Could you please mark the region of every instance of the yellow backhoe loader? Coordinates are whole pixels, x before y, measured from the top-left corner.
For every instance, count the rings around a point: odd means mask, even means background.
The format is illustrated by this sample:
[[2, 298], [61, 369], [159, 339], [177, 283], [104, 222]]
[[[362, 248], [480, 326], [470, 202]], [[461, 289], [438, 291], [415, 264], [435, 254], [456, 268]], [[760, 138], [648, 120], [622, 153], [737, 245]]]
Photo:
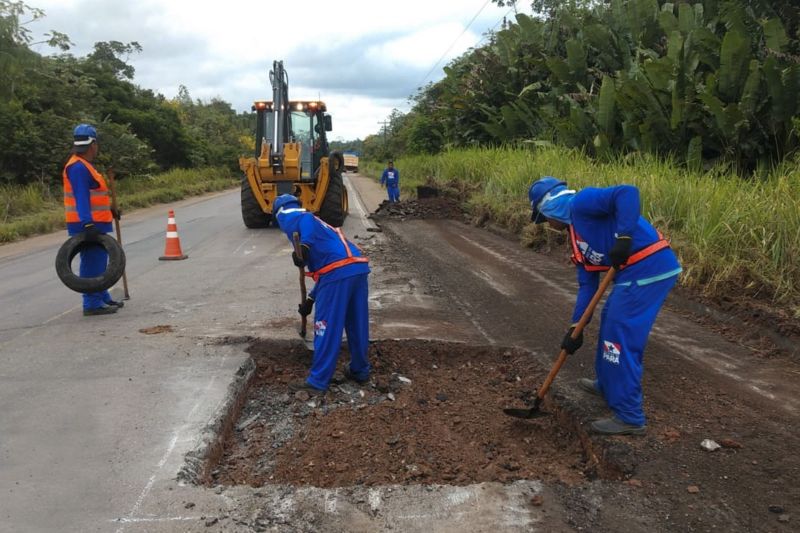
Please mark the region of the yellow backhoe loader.
[[277, 196], [288, 193], [297, 196], [304, 208], [316, 214], [333, 227], [341, 227], [348, 212], [348, 199], [342, 176], [344, 161], [342, 154], [337, 152], [330, 153], [326, 133], [332, 130], [332, 120], [323, 101], [315, 100], [288, 100], [288, 76], [281, 61], [274, 61], [269, 76], [273, 91], [273, 100], [257, 100], [251, 108], [256, 114], [255, 158], [239, 158], [239, 165], [244, 174], [241, 191], [241, 210], [244, 223], [248, 228], [267, 227], [271, 222], [272, 204]]

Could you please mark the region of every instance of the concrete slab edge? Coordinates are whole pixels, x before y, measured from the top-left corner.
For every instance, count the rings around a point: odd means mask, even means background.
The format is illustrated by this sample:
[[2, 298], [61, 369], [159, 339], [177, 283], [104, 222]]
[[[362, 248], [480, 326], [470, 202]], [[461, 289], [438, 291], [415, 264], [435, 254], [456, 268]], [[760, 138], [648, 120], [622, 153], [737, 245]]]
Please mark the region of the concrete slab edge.
[[256, 365], [250, 356], [239, 368], [236, 373], [233, 381], [228, 387], [225, 401], [221, 403], [210, 424], [203, 429], [197, 446], [186, 454], [184, 458], [184, 464], [177, 474], [177, 480], [181, 483], [202, 484], [208, 476], [207, 465], [214, 463], [216, 458], [222, 453], [225, 438], [229, 434], [246, 398], [246, 394], [255, 375]]

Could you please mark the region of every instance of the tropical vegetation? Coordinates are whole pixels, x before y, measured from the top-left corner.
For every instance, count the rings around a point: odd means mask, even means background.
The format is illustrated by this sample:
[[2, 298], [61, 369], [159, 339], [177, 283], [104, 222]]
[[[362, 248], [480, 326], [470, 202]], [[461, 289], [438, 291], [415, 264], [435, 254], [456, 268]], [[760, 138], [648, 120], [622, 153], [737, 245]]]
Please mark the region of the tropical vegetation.
[[607, 160], [637, 152], [669, 157], [696, 170], [722, 164], [744, 174], [773, 166], [794, 153], [800, 144], [800, 6], [792, 0], [715, 0], [666, 2], [662, 0], [576, 0], [570, 1], [538, 0], [533, 3], [540, 16], [518, 15], [483, 46], [473, 49], [445, 67], [445, 78], [420, 90], [409, 113], [394, 113], [390, 118], [390, 141], [382, 144], [379, 135], [365, 139], [365, 151], [382, 159], [389, 153], [435, 153], [448, 148], [524, 142], [540, 146], [554, 144], [580, 149], [591, 156]]

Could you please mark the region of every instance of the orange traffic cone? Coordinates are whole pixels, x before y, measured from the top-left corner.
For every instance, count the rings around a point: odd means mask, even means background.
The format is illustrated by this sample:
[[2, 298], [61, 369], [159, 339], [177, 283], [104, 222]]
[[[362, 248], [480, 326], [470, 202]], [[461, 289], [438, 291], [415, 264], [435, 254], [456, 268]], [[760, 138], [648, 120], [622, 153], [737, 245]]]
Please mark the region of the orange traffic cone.
[[168, 221], [166, 236], [166, 242], [164, 255], [159, 258], [159, 260], [182, 260], [187, 258], [188, 256], [183, 254], [181, 249], [180, 242], [177, 231], [177, 227], [173, 210], [169, 210]]

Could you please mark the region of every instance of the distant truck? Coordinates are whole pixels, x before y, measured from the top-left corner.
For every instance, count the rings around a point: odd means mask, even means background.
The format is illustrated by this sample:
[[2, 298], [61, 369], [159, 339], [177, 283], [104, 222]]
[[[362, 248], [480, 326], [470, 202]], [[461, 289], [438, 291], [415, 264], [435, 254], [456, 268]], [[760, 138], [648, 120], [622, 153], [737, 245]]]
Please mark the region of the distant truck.
[[344, 151], [342, 155], [344, 160], [344, 167], [346, 171], [358, 172], [359, 157], [359, 153], [354, 151]]

